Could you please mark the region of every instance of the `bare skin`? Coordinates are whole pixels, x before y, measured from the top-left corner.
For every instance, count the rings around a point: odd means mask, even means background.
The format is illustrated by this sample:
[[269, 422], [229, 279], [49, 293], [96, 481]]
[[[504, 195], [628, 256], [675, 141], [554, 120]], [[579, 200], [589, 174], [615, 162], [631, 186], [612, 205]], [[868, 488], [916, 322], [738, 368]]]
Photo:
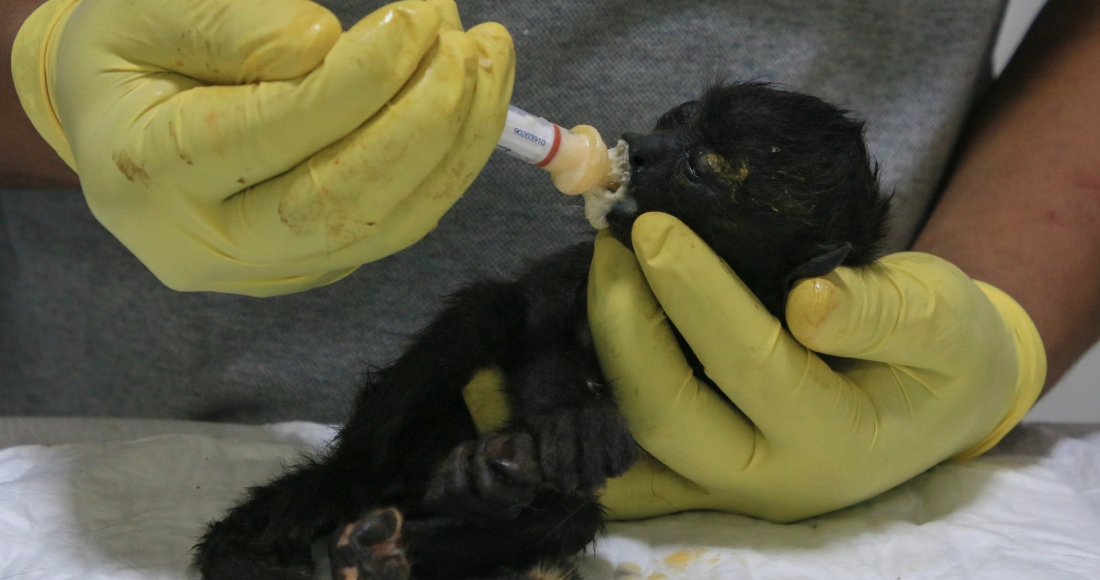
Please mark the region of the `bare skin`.
[[[1014, 59], [981, 106], [956, 169], [941, 200], [913, 249], [936, 254], [958, 265], [971, 276], [998, 286], [1018, 300], [1036, 323], [1045, 345], [1049, 362], [1046, 389], [1050, 388], [1100, 335], [1100, 119], [1095, 110], [1100, 98], [1100, 4], [1087, 0], [1052, 0], [1046, 7]], [[10, 62], [12, 42], [21, 23], [44, 0], [6, 0], [0, 4], [0, 178], [0, 187], [75, 187], [78, 178], [36, 132], [20, 107], [11, 79]]]
[[1047, 391], [1100, 336], [1100, 114], [1100, 4], [1089, 0], [1052, 0], [1044, 9], [1021, 46], [1019, 51], [982, 105], [970, 131], [958, 165], [941, 200], [913, 248], [948, 259], [972, 277], [993, 284], [1015, 298], [1031, 316], [1043, 340], [1048, 358]]
[[3, 129], [0, 135], [0, 188], [76, 188], [79, 183], [77, 176], [39, 135], [30, 122], [19, 103], [12, 79], [11, 62], [12, 45], [19, 28], [33, 10], [42, 4], [45, 0], [4, 0], [0, 5], [0, 125]]

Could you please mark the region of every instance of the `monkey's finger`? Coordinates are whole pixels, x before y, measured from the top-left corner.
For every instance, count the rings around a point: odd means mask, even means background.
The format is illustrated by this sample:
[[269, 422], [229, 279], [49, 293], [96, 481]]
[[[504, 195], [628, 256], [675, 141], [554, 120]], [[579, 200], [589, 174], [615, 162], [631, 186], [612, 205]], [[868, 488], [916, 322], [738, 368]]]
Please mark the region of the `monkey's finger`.
[[522, 433], [488, 433], [479, 438], [474, 459], [475, 477], [483, 480], [476, 485], [483, 496], [488, 493], [489, 487], [483, 486], [493, 486], [496, 479], [501, 477], [511, 482], [527, 482], [534, 478], [533, 483], [537, 483], [538, 464], [535, 460], [534, 444], [529, 435]]
[[434, 474], [432, 483], [426, 496], [427, 502], [438, 502], [446, 498], [461, 497], [469, 494], [470, 488], [469, 464], [476, 451], [474, 442], [468, 441], [453, 448], [439, 470]]
[[833, 372], [822, 360], [792, 338], [743, 283], [711, 249], [680, 221], [666, 214], [651, 213], [640, 216], [633, 229], [633, 245], [646, 279], [661, 306], [702, 363], [708, 375], [766, 437], [778, 439], [797, 432], [802, 438], [846, 414], [852, 405], [859, 406], [858, 395], [847, 380]]
[[474, 454], [470, 461], [471, 482], [479, 497], [484, 498], [492, 496], [499, 484], [496, 475], [490, 466], [489, 459], [480, 451]]
[[723, 397], [695, 378], [679, 347], [663, 311], [647, 285], [634, 255], [604, 231], [597, 238], [588, 291], [589, 320], [603, 372], [610, 382], [631, 433], [644, 449], [675, 472], [687, 474], [701, 486], [720, 485], [736, 475], [752, 457], [757, 444], [757, 431], [749, 421]]

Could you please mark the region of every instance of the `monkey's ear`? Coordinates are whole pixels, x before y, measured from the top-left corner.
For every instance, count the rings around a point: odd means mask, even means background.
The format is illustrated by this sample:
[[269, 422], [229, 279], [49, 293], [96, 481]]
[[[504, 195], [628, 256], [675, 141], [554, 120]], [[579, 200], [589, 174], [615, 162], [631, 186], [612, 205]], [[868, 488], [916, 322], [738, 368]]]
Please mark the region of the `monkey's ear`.
[[851, 249], [851, 243], [824, 243], [818, 244], [809, 251], [805, 260], [791, 269], [784, 281], [781, 294], [777, 296], [779, 303], [774, 310], [769, 309], [772, 315], [783, 321], [783, 328], [787, 328], [787, 317], [783, 316], [787, 308], [787, 297], [791, 292], [791, 286], [804, 278], [810, 278], [827, 274], [835, 270], [837, 266], [843, 263]]
[[808, 250], [806, 259], [792, 268], [783, 281], [783, 285], [775, 296], [777, 303], [774, 310], [771, 309], [771, 302], [762, 299], [773, 315], [779, 318], [786, 328], [785, 311], [786, 302], [791, 288], [796, 281], [805, 278], [822, 276], [834, 270], [843, 263], [851, 249], [851, 243], [841, 244], [819, 244]]
[[793, 283], [800, 279], [822, 276], [831, 272], [841, 265], [852, 248], [850, 243], [845, 242], [841, 244], [819, 244], [810, 251], [807, 259], [793, 268], [788, 274], [785, 285], [788, 293]]

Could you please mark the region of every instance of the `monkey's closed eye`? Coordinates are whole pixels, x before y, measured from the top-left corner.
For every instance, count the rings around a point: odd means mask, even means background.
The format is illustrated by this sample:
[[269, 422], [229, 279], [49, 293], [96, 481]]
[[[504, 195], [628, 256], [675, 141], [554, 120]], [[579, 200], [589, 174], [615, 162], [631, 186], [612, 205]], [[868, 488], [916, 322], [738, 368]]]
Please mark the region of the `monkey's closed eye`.
[[730, 172], [730, 164], [720, 155], [707, 148], [697, 148], [686, 152], [686, 169], [691, 177], [698, 180], [726, 182], [725, 174]]
[[655, 126], [655, 130], [662, 131], [672, 130], [686, 127], [692, 123], [699, 115], [702, 109], [702, 102], [697, 101], [688, 101], [669, 111], [660, 117]]
[[699, 161], [699, 155], [695, 152], [690, 152], [686, 155], [685, 164], [685, 168], [688, 175], [692, 180], [698, 182], [703, 181], [702, 172], [705, 166], [700, 166]]
[[708, 148], [697, 148], [687, 152], [684, 161], [684, 172], [689, 180], [717, 191], [722, 191], [732, 194], [736, 192], [749, 173], [748, 167], [742, 164], [737, 168], [724, 157]]

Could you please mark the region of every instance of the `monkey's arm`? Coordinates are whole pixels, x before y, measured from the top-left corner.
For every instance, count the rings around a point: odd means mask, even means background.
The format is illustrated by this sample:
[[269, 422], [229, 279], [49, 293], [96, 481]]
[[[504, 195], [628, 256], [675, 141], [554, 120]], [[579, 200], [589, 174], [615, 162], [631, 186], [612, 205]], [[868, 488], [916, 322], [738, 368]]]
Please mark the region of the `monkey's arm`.
[[620, 475], [637, 460], [639, 450], [619, 410], [614, 394], [600, 369], [587, 319], [587, 286], [593, 248], [592, 243], [581, 243], [541, 261], [538, 266], [529, 270], [518, 282], [526, 297], [529, 310], [522, 354], [504, 368], [512, 418], [512, 428], [530, 433], [534, 439], [544, 480], [565, 494], [590, 494], [602, 487], [608, 478]]
[[916, 242], [915, 249], [947, 258], [972, 277], [993, 284], [1015, 298], [1035, 322], [1044, 343], [1048, 361], [1046, 389], [1050, 389], [1079, 356], [1100, 337], [1100, 114], [1100, 4], [1088, 1], [1052, 0], [1043, 10], [1015, 56], [982, 105], [957, 167], [939, 205]]
[[41, 137], [32, 125], [19, 102], [12, 79], [11, 60], [13, 42], [20, 27], [33, 10], [42, 4], [45, 0], [7, 0], [0, 5], [0, 127], [4, 127], [0, 134], [0, 187], [7, 188], [76, 187], [79, 183], [76, 175]]

